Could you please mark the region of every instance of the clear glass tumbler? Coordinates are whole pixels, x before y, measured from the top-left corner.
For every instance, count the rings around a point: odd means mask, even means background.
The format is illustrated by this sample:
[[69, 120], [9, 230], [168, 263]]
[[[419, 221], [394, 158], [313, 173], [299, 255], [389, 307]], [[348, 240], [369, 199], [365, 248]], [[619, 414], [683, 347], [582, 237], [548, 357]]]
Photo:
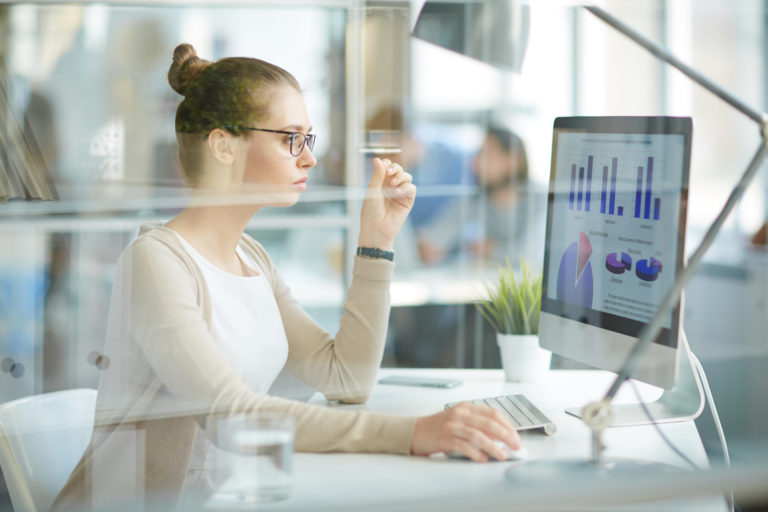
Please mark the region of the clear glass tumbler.
[[219, 432], [220, 445], [225, 451], [229, 460], [230, 476], [216, 493], [216, 500], [247, 504], [281, 500], [289, 497], [292, 485], [292, 468], [294, 433], [294, 418], [270, 413], [259, 413], [250, 415], [237, 415], [222, 421]]

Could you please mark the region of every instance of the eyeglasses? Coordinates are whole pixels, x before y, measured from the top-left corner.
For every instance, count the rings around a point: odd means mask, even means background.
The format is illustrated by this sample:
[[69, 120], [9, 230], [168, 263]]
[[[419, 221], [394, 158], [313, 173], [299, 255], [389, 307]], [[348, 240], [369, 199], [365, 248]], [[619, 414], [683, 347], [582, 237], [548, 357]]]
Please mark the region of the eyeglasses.
[[316, 134], [305, 134], [300, 132], [279, 130], [267, 129], [243, 126], [239, 126], [235, 127], [226, 127], [232, 129], [238, 129], [283, 134], [290, 135], [290, 152], [292, 156], [296, 157], [300, 156], [306, 144], [309, 147], [310, 151], [313, 150], [316, 138]]

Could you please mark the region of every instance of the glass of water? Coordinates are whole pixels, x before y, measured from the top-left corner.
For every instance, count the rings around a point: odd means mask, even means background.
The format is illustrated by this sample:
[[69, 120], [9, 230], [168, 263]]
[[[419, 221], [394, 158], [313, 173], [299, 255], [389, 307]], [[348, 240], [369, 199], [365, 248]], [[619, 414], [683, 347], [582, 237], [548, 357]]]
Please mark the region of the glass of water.
[[250, 415], [237, 415], [222, 421], [219, 432], [221, 447], [225, 450], [229, 462], [230, 476], [216, 493], [216, 500], [243, 504], [275, 501], [288, 498], [291, 492], [292, 480], [292, 463], [294, 436], [294, 423], [293, 418], [273, 413], [258, 413]]

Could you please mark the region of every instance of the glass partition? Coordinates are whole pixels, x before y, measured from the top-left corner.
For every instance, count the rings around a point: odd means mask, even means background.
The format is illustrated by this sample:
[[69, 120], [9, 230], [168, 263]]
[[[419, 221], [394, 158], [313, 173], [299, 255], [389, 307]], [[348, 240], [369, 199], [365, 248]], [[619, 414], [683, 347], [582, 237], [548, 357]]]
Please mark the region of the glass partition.
[[[18, 185], [0, 206], [0, 236], [11, 251], [3, 251], [4, 328], [3, 358], [11, 357], [25, 373], [2, 387], [3, 400], [43, 391], [96, 384], [98, 376], [85, 357], [102, 343], [107, 305], [116, 258], [135, 235], [141, 222], [163, 222], [179, 212], [189, 201], [189, 191], [178, 165], [174, 118], [181, 97], [169, 86], [166, 76], [174, 46], [184, 41], [194, 45], [200, 57], [213, 61], [231, 55], [258, 57], [289, 69], [301, 83], [315, 133], [319, 134], [314, 151], [319, 165], [312, 172], [312, 186], [297, 209], [267, 209], [251, 223], [272, 234], [283, 228], [283, 238], [265, 236], [274, 252], [285, 258], [286, 266], [305, 257], [289, 243], [290, 234], [317, 227], [329, 229], [340, 253], [348, 223], [344, 168], [333, 162], [334, 148], [343, 147], [346, 135], [345, 48], [347, 9], [344, 5], [273, 5], [240, 4], [224, 8], [208, 5], [150, 7], [106, 4], [6, 4], [0, 7], [3, 37], [0, 73], [3, 93], [3, 177]], [[344, 284], [344, 273], [336, 264], [336, 272], [329, 275], [329, 291]], [[333, 293], [334, 306], [340, 309], [341, 293]]]
[[[423, 0], [333, 1], [211, 3], [0, 3], [0, 402], [77, 387], [96, 388], [105, 371], [116, 364], [104, 352], [107, 318], [120, 253], [135, 239], [141, 224], [168, 222], [192, 200], [212, 205], [222, 198], [192, 194], [180, 168], [174, 118], [181, 97], [171, 89], [166, 76], [175, 45], [188, 41], [208, 61], [234, 55], [260, 58], [284, 67], [298, 78], [317, 139], [308, 189], [292, 208], [265, 208], [249, 221], [246, 231], [264, 246], [296, 300], [327, 333], [336, 334], [351, 278], [361, 202], [376, 155], [402, 163], [419, 188], [413, 211], [398, 235], [383, 367], [501, 368], [496, 333], [474, 305], [506, 260], [518, 271], [522, 255], [537, 272], [542, 269], [554, 118], [560, 116], [692, 116], [693, 143], [685, 250], [691, 255], [762, 139], [756, 125], [571, 2], [521, 2], [527, 13], [526, 49], [519, 72], [501, 70], [410, 36]], [[734, 461], [753, 462], [768, 439], [768, 410], [764, 396], [768, 358], [768, 257], [766, 237], [768, 183], [763, 167], [684, 292], [683, 329], [707, 373]], [[720, 0], [630, 2], [611, 0], [600, 5], [759, 109], [768, 104], [766, 8], [762, 1], [727, 2]], [[723, 451], [710, 411], [696, 423], [712, 461]], [[304, 396], [308, 388], [281, 374], [289, 396]], [[554, 355], [553, 369], [583, 368], [578, 362]], [[0, 487], [0, 509], [8, 501]]]

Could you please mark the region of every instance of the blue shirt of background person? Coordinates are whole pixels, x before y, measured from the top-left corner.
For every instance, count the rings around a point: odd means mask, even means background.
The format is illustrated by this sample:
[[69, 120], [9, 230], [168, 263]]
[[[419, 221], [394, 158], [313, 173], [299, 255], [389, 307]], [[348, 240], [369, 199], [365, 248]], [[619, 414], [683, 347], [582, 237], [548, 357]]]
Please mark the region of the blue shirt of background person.
[[487, 129], [484, 142], [472, 161], [471, 168], [479, 186], [476, 194], [457, 198], [418, 230], [420, 256], [424, 264], [433, 264], [460, 258], [468, 258], [493, 262], [503, 262], [507, 257], [515, 264], [520, 254], [536, 265], [543, 255], [544, 226], [546, 207], [546, 194], [532, 186], [528, 180], [528, 161], [524, 144], [518, 135], [502, 127], [492, 126]]
[[467, 191], [461, 187], [450, 186], [470, 186], [476, 183], [475, 175], [470, 171], [471, 151], [459, 141], [455, 140], [459, 135], [453, 129], [424, 126], [415, 130], [415, 142], [417, 153], [410, 155], [410, 169], [419, 190], [410, 218], [411, 223], [415, 229], [428, 225], [441, 215], [446, 208], [450, 207], [461, 194]]
[[411, 125], [406, 121], [402, 105], [383, 105], [366, 122], [368, 143], [373, 146], [397, 148], [399, 152], [378, 155], [389, 159], [408, 169], [413, 177], [413, 182], [419, 189], [409, 220], [410, 227], [417, 229], [429, 223], [440, 214], [445, 207], [449, 206], [462, 191], [461, 185], [475, 185], [475, 177], [470, 170], [472, 146], [467, 143], [468, 136], [458, 127], [429, 124]]

